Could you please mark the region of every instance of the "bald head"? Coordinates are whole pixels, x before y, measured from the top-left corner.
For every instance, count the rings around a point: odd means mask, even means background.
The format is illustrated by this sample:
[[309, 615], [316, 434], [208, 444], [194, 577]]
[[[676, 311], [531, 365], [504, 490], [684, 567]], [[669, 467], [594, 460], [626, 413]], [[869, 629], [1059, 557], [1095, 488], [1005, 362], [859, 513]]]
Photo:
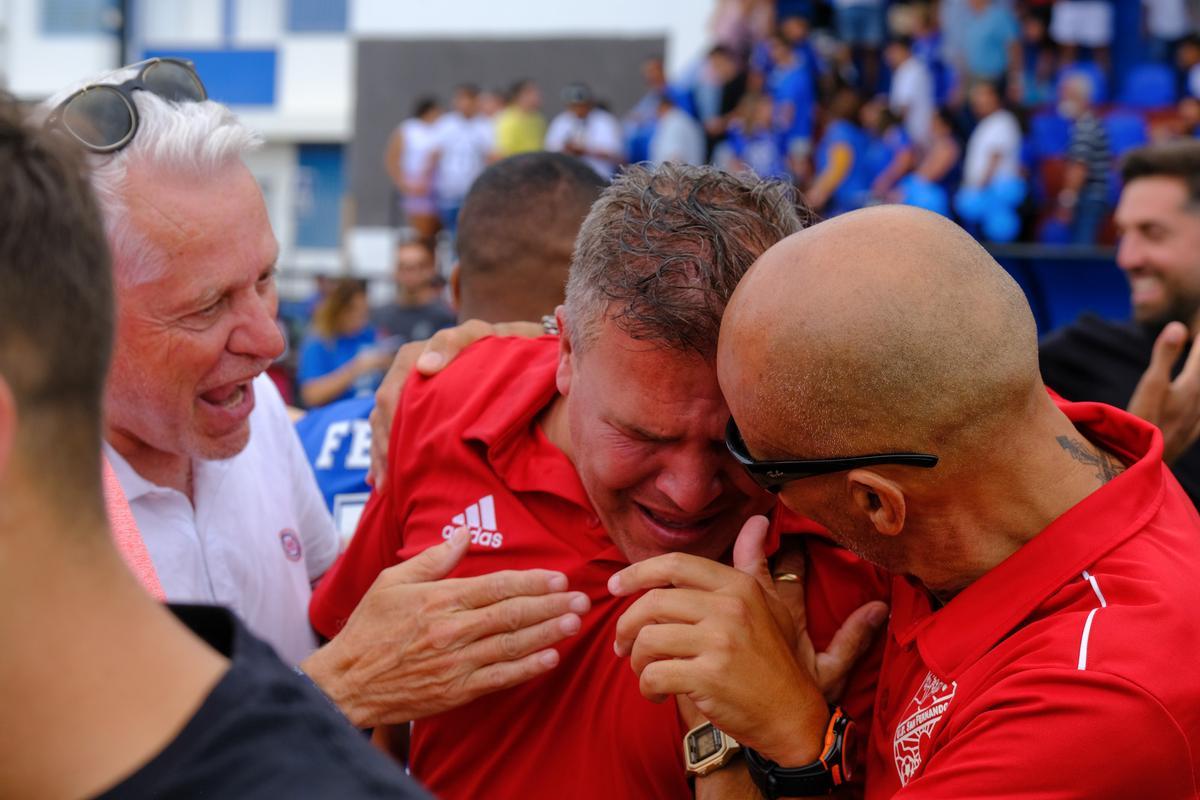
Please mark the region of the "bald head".
[[907, 206], [881, 206], [844, 215], [795, 233], [766, 251], [740, 283], [722, 321], [718, 363], [722, 389], [751, 449], [760, 457], [817, 457], [908, 450], [936, 453], [948, 467], [957, 453], [977, 447], [999, 428], [1018, 420], [1042, 392], [1038, 370], [1035, 324], [1021, 289], [976, 241], [944, 217]]

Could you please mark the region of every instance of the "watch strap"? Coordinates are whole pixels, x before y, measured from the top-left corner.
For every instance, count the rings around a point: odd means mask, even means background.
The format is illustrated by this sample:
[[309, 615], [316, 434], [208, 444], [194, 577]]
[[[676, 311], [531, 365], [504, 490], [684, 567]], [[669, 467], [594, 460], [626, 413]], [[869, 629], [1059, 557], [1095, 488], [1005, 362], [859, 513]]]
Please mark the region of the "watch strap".
[[830, 722], [827, 728], [825, 750], [816, 761], [799, 767], [783, 767], [748, 747], [742, 748], [749, 774], [763, 796], [769, 799], [826, 795], [849, 778], [845, 768], [844, 739], [847, 728], [853, 723], [841, 708], [833, 708]]

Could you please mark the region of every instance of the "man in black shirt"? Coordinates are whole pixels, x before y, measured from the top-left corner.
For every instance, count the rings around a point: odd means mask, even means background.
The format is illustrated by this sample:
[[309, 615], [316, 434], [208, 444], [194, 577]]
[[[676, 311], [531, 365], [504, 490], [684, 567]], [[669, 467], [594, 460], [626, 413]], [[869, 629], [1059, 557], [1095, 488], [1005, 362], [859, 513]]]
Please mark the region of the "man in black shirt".
[[1089, 314], [1046, 338], [1041, 345], [1041, 370], [1046, 384], [1070, 400], [1097, 401], [1125, 408], [1159, 426], [1164, 433], [1164, 457], [1193, 501], [1200, 505], [1200, 448], [1192, 446], [1200, 432], [1200, 348], [1189, 346], [1189, 335], [1200, 333], [1200, 142], [1189, 141], [1132, 150], [1122, 166], [1124, 187], [1115, 217], [1122, 235], [1116, 260], [1129, 279], [1134, 322], [1114, 323]]
[[0, 729], [0, 797], [262, 797], [415, 798], [427, 796], [373, 748], [301, 677], [293, 673], [221, 609], [159, 606], [136, 582], [112, 544], [101, 486], [101, 401], [113, 336], [113, 291], [102, 225], [78, 155], [59, 137], [27, 127], [12, 103], [0, 101], [0, 362], [0, 606], [0, 702], [5, 723]]

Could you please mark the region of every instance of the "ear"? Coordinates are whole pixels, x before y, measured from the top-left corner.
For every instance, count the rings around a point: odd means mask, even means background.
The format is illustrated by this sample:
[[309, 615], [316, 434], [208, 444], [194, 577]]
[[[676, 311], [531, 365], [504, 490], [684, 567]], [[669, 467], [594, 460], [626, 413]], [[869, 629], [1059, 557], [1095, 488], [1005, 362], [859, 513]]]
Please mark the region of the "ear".
[[565, 397], [569, 395], [573, 373], [573, 351], [570, 328], [566, 324], [565, 306], [560, 305], [555, 308], [555, 317], [560, 332], [559, 339], [560, 344], [558, 362], [556, 373], [556, 386], [559, 394]]
[[6, 477], [13, 458], [17, 423], [17, 408], [14, 396], [8, 383], [0, 375], [0, 483]]
[[906, 518], [906, 499], [903, 491], [897, 483], [869, 469], [857, 469], [850, 472], [845, 479], [848, 495], [854, 509], [869, 521], [878, 533], [885, 536], [897, 536], [903, 529]]
[[460, 264], [457, 260], [453, 266], [449, 278], [449, 283], [451, 304], [456, 313], [461, 310], [462, 305], [461, 298]]

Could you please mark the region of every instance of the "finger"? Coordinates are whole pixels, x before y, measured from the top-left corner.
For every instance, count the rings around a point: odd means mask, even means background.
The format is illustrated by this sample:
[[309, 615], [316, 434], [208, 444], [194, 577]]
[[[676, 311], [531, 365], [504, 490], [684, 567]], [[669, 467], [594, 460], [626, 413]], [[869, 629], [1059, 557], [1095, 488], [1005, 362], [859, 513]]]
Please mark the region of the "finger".
[[466, 347], [478, 340], [494, 333], [493, 325], [477, 319], [472, 319], [452, 328], [444, 329], [434, 334], [425, 344], [416, 364], [417, 370], [428, 377], [440, 371]]
[[525, 570], [507, 570], [469, 578], [456, 579], [443, 582], [443, 587], [454, 595], [452, 603], [462, 609], [479, 609], [510, 598], [525, 595], [536, 596], [565, 591], [567, 587], [567, 577], [560, 572], [537, 569]]
[[474, 665], [475, 669], [491, 664], [516, 660], [545, 649], [577, 633], [581, 629], [582, 621], [578, 615], [570, 613], [517, 631], [510, 631], [493, 635], [464, 647], [460, 652], [464, 663]]
[[663, 702], [670, 695], [689, 694], [697, 689], [697, 682], [694, 672], [694, 659], [665, 659], [652, 662], [643, 669], [639, 677], [639, 689], [643, 696], [655, 703]]
[[694, 624], [704, 619], [713, 609], [714, 604], [724, 598], [714, 593], [690, 589], [659, 589], [652, 589], [630, 606], [617, 621], [614, 650], [619, 657], [628, 655], [634, 641], [645, 626], [663, 623], [681, 623]]
[[646, 667], [652, 662], [667, 659], [695, 657], [700, 654], [702, 646], [700, 631], [694, 625], [672, 624], [649, 625], [642, 629], [633, 645], [630, 656], [631, 666], [639, 677]]
[[554, 649], [545, 649], [518, 659], [491, 664], [478, 668], [469, 675], [464, 684], [465, 695], [462, 699], [464, 703], [486, 694], [518, 685], [547, 672], [557, 666], [560, 660], [559, 654]]
[[828, 702], [832, 703], [839, 699], [847, 677], [850, 671], [871, 646], [876, 636], [888, 618], [888, 608], [885, 603], [874, 601], [864, 605], [851, 614], [834, 635], [826, 651], [817, 655], [817, 670], [820, 687]]
[[[581, 615], [590, 610], [590, 599], [580, 591], [536, 596], [525, 596], [513, 597], [482, 608], [468, 610], [451, 616], [454, 621], [456, 637], [462, 642], [470, 642], [503, 632], [514, 632], [569, 613]], [[436, 643], [440, 647], [448, 646], [448, 642]]]
[[[1200, 392], [1200, 334], [1198, 334], [1185, 361], [1184, 365], [1174, 383], [1175, 388], [1185, 388], [1194, 394]], [[1186, 342], [1186, 334], [1180, 338]], [[1171, 323], [1178, 324], [1182, 328], [1182, 323]], [[1182, 349], [1182, 343], [1178, 349]], [[1191, 400], [1196, 401], [1195, 396]]]
[[771, 590], [773, 585], [764, 550], [769, 528], [769, 522], [765, 516], [758, 515], [750, 517], [743, 526], [735, 542], [733, 552], [733, 564], [736, 569], [755, 578], [764, 589]]
[[1151, 401], [1165, 391], [1170, 382], [1171, 370], [1181, 351], [1187, 335], [1186, 327], [1180, 322], [1170, 322], [1160, 333], [1154, 343], [1150, 363], [1136, 386], [1130, 402], [1131, 407], [1136, 401]]
[[389, 582], [410, 583], [417, 583], [441, 580], [459, 563], [469, 547], [469, 535], [465, 527], [458, 527], [447, 540], [428, 548], [400, 564], [385, 570], [382, 574]]
[[647, 589], [663, 586], [675, 586], [681, 588], [693, 588], [711, 591], [718, 589], [729, 582], [732, 568], [709, 559], [680, 552], [673, 552], [650, 558], [632, 565], [614, 574], [608, 582], [608, 590], [615, 596], [625, 596]]

